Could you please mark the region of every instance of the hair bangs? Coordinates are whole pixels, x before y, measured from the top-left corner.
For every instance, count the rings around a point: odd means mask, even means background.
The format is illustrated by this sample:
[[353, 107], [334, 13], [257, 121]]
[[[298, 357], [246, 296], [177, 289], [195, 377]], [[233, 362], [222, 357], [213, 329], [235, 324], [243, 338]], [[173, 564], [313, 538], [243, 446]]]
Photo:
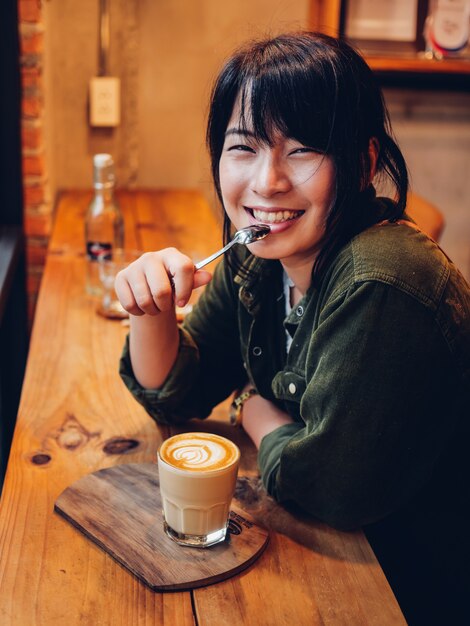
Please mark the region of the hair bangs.
[[269, 62], [257, 66], [257, 59], [252, 59], [244, 66], [244, 77], [239, 90], [240, 122], [241, 128], [250, 130], [258, 140], [271, 146], [276, 142], [276, 138], [281, 135], [294, 139], [307, 146], [324, 153], [328, 153], [334, 119], [334, 111], [331, 106], [331, 90], [321, 76], [314, 72], [305, 70], [300, 59], [292, 58], [276, 63], [270, 54]]

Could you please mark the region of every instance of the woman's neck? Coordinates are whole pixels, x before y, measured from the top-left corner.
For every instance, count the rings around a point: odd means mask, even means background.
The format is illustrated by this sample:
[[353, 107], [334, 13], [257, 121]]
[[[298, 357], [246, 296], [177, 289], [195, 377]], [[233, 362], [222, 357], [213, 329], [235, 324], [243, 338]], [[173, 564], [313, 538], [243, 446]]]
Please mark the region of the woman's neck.
[[309, 258], [310, 259], [293, 262], [290, 259], [285, 261], [281, 259], [281, 263], [287, 275], [294, 284], [292, 295], [293, 300], [292, 305], [295, 305], [298, 300], [304, 295], [310, 286], [312, 277], [312, 271], [315, 259]]

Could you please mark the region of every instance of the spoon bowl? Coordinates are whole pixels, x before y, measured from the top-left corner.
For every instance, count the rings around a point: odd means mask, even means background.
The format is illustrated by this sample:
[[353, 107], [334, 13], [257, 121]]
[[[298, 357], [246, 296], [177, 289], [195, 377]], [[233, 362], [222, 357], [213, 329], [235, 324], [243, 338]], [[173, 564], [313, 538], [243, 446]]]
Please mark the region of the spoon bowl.
[[234, 236], [230, 242], [224, 247], [205, 259], [195, 264], [196, 271], [200, 269], [223, 254], [235, 244], [247, 245], [265, 238], [270, 232], [270, 226], [263, 224], [258, 224], [243, 228], [235, 232]]
[[263, 224], [255, 225], [241, 229], [235, 233], [234, 238], [237, 243], [245, 245], [249, 244], [262, 239], [266, 237], [270, 232], [270, 226]]

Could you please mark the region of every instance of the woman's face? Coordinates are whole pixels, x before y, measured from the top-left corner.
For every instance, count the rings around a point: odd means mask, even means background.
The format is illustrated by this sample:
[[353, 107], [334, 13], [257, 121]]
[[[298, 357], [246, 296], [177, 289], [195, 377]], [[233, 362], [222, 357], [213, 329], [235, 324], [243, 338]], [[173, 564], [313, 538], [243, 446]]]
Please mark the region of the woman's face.
[[249, 246], [251, 252], [260, 257], [270, 259], [280, 259], [286, 267], [296, 263], [313, 262], [320, 249], [320, 243], [324, 233], [326, 216], [335, 198], [335, 168], [331, 158], [321, 154], [295, 140], [279, 134], [272, 146], [259, 142], [250, 131], [250, 123], [246, 123], [244, 128], [240, 118], [240, 105], [236, 103], [225, 134], [225, 140], [219, 165], [220, 183], [225, 210], [237, 230], [254, 224], [265, 223], [271, 226], [271, 235]]

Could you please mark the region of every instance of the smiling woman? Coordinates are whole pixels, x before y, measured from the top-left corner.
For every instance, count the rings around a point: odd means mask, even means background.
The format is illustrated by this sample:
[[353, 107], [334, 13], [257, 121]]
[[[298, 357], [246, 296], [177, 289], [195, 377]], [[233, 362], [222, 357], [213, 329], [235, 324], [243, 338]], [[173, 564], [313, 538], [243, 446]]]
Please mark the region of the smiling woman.
[[[470, 503], [458, 486], [469, 479], [464, 447], [469, 436], [466, 414], [470, 376], [470, 288], [450, 260], [404, 213], [408, 184], [406, 164], [391, 132], [383, 99], [368, 65], [344, 42], [314, 33], [294, 33], [254, 43], [235, 53], [222, 69], [212, 93], [207, 135], [214, 182], [224, 213], [226, 243], [237, 229], [268, 223], [271, 232], [259, 242], [231, 248], [212, 274], [196, 268], [190, 258], [171, 248], [145, 255], [118, 275], [115, 285], [122, 304], [130, 312], [130, 333], [121, 361], [121, 375], [126, 385], [158, 423], [174, 424], [209, 415], [214, 406], [235, 391], [232, 420], [243, 427], [259, 450], [258, 465], [265, 488], [275, 499], [341, 530], [364, 527], [410, 625], [460, 623], [465, 614], [470, 544], [463, 512]], [[185, 304], [193, 288], [208, 285], [181, 327], [177, 327], [174, 304]], [[380, 175], [390, 179], [396, 197], [377, 199], [373, 184]]]

